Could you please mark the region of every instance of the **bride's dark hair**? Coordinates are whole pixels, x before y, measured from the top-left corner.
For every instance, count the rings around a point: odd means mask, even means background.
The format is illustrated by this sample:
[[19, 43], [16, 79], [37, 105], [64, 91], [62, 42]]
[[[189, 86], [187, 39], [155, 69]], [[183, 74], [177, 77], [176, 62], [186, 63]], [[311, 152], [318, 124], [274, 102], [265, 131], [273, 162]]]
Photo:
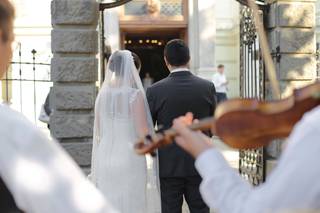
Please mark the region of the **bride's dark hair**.
[[132, 54], [135, 66], [138, 71], [139, 72], [140, 72], [142, 64], [141, 61], [139, 57], [136, 53], [132, 52], [130, 53]]
[[[119, 76], [121, 75], [120, 71], [122, 70], [121, 67], [121, 66], [123, 63], [124, 58], [122, 54], [120, 54], [120, 51], [116, 51], [111, 55], [109, 63], [109, 69], [111, 72], [115, 72], [116, 75]], [[130, 51], [132, 55], [135, 66], [138, 72], [140, 71], [141, 67], [141, 61], [137, 54], [134, 53]]]

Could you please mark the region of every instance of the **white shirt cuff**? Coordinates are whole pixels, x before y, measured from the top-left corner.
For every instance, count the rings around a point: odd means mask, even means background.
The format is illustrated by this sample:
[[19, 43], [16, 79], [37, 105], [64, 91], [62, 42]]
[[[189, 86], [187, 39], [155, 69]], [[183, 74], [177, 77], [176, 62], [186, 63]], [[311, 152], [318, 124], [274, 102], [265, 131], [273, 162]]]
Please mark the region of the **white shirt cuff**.
[[219, 170], [223, 169], [228, 167], [228, 165], [222, 154], [217, 150], [214, 148], [207, 150], [200, 154], [196, 160], [195, 165], [196, 168], [200, 174], [202, 178], [204, 178], [209, 175], [211, 174], [215, 174], [215, 172], [219, 172]]

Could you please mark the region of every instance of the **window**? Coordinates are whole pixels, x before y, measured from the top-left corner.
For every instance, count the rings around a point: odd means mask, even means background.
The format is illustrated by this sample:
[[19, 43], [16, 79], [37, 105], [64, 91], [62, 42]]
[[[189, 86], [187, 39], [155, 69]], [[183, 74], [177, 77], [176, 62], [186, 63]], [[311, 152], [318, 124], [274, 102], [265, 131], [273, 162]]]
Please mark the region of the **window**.
[[186, 4], [187, 6], [187, 0], [133, 0], [123, 6], [121, 17], [120, 19], [123, 21], [130, 21], [134, 20], [151, 21], [149, 20], [156, 21], [162, 20], [171, 21], [185, 21], [186, 19], [187, 9]]

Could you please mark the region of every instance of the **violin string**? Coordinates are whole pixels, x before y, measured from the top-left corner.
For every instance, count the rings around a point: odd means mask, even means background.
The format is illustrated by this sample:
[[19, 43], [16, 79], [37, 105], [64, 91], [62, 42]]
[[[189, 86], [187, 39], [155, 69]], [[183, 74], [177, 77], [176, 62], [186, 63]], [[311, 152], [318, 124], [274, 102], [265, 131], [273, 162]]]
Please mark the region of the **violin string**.
[[248, 4], [251, 9], [253, 13], [254, 18], [254, 22], [258, 35], [261, 47], [262, 56], [263, 60], [265, 63], [266, 68], [269, 79], [270, 80], [273, 93], [276, 98], [276, 99], [280, 99], [280, 89], [279, 82], [277, 78], [276, 72], [272, 57], [271, 58], [271, 53], [267, 40], [266, 34], [258, 11], [258, 7], [255, 2], [254, 0], [247, 0]]

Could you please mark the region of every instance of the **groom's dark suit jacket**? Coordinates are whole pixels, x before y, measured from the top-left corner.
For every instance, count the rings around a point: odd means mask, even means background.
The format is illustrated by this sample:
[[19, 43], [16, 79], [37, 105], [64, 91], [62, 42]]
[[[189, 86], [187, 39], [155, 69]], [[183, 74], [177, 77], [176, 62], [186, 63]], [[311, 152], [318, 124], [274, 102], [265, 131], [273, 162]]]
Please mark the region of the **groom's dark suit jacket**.
[[[154, 122], [166, 129], [170, 128], [174, 119], [188, 112], [192, 112], [195, 118], [199, 119], [213, 115], [216, 105], [216, 99], [215, 88], [213, 83], [198, 77], [187, 71], [173, 72], [166, 78], [149, 87], [147, 91], [147, 97], [150, 109]], [[197, 171], [195, 170], [193, 158], [179, 147], [175, 143], [166, 147], [159, 149], [159, 163], [160, 177], [185, 177], [198, 175]]]

